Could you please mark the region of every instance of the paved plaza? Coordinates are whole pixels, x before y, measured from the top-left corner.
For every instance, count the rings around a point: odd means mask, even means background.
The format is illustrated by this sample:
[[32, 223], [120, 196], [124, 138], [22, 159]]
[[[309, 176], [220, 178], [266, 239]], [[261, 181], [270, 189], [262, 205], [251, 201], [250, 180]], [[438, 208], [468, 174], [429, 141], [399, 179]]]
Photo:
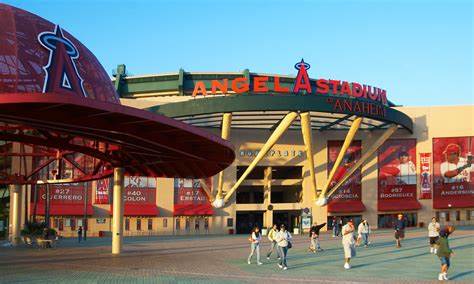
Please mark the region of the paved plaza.
[[[436, 282], [439, 266], [439, 259], [429, 253], [425, 230], [418, 229], [407, 232], [407, 238], [400, 249], [394, 248], [391, 231], [379, 231], [373, 234], [370, 248], [358, 248], [356, 257], [352, 263], [354, 267], [346, 272], [343, 268], [343, 256], [339, 238], [334, 238], [326, 232], [321, 238], [324, 251], [313, 254], [307, 253], [307, 237], [295, 236], [294, 246], [289, 253], [289, 270], [281, 271], [277, 266], [275, 258], [268, 260], [262, 256], [263, 265], [247, 264], [246, 259], [249, 249], [247, 237], [243, 235], [229, 236], [219, 236], [137, 237], [125, 239], [124, 253], [118, 257], [110, 254], [110, 238], [89, 238], [86, 243], [78, 244], [72, 239], [63, 239], [54, 249], [22, 248], [0, 247], [0, 283], [32, 282], [37, 283], [221, 283], [281, 283], [362, 283], [366, 282], [379, 283], [383, 282], [408, 283]], [[457, 230], [451, 238], [451, 245], [456, 254], [452, 260], [451, 279], [469, 283], [474, 282], [474, 228], [462, 228]], [[268, 242], [265, 238], [262, 251], [268, 250]]]

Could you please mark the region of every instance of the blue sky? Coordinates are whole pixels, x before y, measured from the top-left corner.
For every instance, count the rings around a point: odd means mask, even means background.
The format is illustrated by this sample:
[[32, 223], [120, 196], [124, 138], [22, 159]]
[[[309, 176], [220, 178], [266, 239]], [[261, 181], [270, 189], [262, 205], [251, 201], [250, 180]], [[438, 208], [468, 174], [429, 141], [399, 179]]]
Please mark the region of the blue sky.
[[474, 104], [473, 85], [473, 5], [471, 0], [422, 0], [306, 1], [291, 0], [281, 1], [232, 1], [228, 0], [176, 1], [41, 1], [31, 0], [27, 1], [2, 1], [37, 14], [62, 26], [92, 50], [109, 73], [117, 64], [125, 63], [130, 74], [137, 75], [168, 72], [177, 72], [179, 68], [189, 71], [240, 71], [247, 68], [252, 72], [284, 74], [297, 74], [293, 65], [303, 57], [311, 66], [309, 73], [312, 78], [329, 78], [360, 82], [386, 89], [389, 99], [398, 104], [407, 105], [445, 105]]

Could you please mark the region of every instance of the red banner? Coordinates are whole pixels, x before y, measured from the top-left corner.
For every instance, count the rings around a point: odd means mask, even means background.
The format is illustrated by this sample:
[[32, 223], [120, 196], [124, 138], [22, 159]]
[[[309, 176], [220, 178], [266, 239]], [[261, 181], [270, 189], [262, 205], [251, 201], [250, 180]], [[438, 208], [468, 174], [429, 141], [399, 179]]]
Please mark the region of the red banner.
[[473, 137], [469, 137], [433, 138], [433, 207], [437, 209], [456, 208], [474, 207], [474, 167], [472, 163], [472, 153], [474, 152]]
[[[352, 176], [351, 175], [343, 185], [332, 195], [328, 201], [328, 212], [361, 212], [365, 210], [365, 207], [362, 202], [361, 195], [361, 171], [359, 167]], [[361, 141], [353, 141], [349, 147], [331, 182], [329, 188], [332, 188], [360, 158], [361, 154]], [[342, 147], [343, 141], [328, 141], [328, 160], [327, 169], [328, 175], [332, 168]]]
[[[200, 180], [196, 179], [174, 179], [174, 215], [177, 216], [208, 215], [213, 215], [214, 213], [213, 209], [201, 185]], [[206, 182], [208, 189], [212, 188], [212, 178], [207, 178]]]
[[135, 176], [126, 177], [124, 182], [125, 190], [124, 200], [125, 204], [149, 204], [156, 205], [156, 179], [154, 178]]
[[[85, 187], [85, 183], [76, 183], [72, 184], [65, 184], [49, 185], [50, 195], [50, 215], [83, 215], [86, 209], [88, 215], [92, 214], [92, 211], [90, 183], [88, 183], [87, 198], [87, 203], [85, 199], [86, 195]], [[37, 193], [37, 210], [36, 214], [41, 215], [45, 215], [46, 197], [46, 185], [39, 185], [36, 187]], [[34, 208], [34, 197], [32, 194], [32, 208]]]
[[109, 204], [110, 202], [110, 195], [112, 183], [112, 179], [110, 178], [106, 179], [97, 180], [96, 182], [95, 197], [95, 204]]
[[393, 139], [385, 142], [380, 148], [378, 152], [378, 207], [378, 211], [393, 211], [416, 210], [422, 207], [417, 198], [416, 148], [416, 139]]
[[422, 199], [431, 199], [432, 197], [432, 192], [431, 190], [432, 188], [431, 183], [432, 185], [431, 176], [432, 167], [431, 160], [431, 153], [420, 153], [420, 193], [419, 198]]
[[[124, 196], [124, 216], [157, 216], [159, 213], [156, 203], [156, 178], [149, 177], [135, 176], [126, 176], [124, 182], [125, 191]], [[111, 214], [113, 211], [113, 203], [110, 208]]]

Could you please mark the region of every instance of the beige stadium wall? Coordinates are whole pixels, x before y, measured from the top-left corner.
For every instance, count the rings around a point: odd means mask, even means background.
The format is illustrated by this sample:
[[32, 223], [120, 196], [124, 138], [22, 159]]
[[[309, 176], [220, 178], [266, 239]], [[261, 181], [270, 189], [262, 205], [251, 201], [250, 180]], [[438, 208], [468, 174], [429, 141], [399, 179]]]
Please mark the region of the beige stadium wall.
[[[390, 138], [417, 138], [417, 155], [421, 152], [432, 152], [432, 137], [443, 137], [474, 136], [474, 106], [469, 106], [396, 107], [401, 111], [410, 116], [414, 122], [414, 131], [412, 135], [405, 130], [399, 130]], [[312, 209], [313, 220], [322, 223], [327, 221], [327, 207], [319, 207], [314, 204], [314, 193], [311, 187], [301, 131], [292, 130], [286, 132], [272, 149], [278, 151], [303, 151], [303, 157], [291, 157], [267, 156], [260, 162], [258, 166], [273, 166], [294, 165], [303, 167], [303, 177], [302, 182], [303, 198], [301, 203], [290, 203], [274, 204], [274, 210], [299, 210], [306, 207]], [[174, 194], [174, 180], [168, 179], [157, 179], [157, 198], [156, 203], [160, 212], [159, 217], [153, 217], [153, 232], [147, 232], [147, 217], [142, 217], [142, 232], [136, 232], [136, 217], [130, 218], [130, 231], [124, 235], [156, 235], [195, 234], [192, 222], [190, 231], [175, 232], [175, 221], [177, 217], [173, 216]], [[236, 153], [236, 159], [232, 165], [224, 171], [224, 190], [229, 190], [236, 181], [236, 170], [238, 165], [248, 165], [254, 157], [240, 156], [240, 150], [259, 150], [270, 135], [271, 131], [263, 130], [254, 130], [232, 129], [230, 140], [235, 147]], [[209, 218], [209, 232], [205, 232], [201, 229], [200, 234], [206, 233], [213, 234], [228, 234], [230, 229], [236, 230], [236, 211], [253, 210], [265, 211], [264, 218], [264, 226], [270, 226], [273, 222], [271, 212], [265, 210], [270, 203], [267, 199], [263, 204], [235, 204], [235, 194], [227, 206], [221, 209], [215, 209], [215, 215]], [[361, 214], [375, 228], [377, 224], [377, 155], [375, 154], [362, 166], [362, 199], [367, 210]], [[317, 188], [322, 188], [326, 181], [327, 154], [327, 140], [344, 140], [347, 131], [313, 131], [313, 146], [317, 184]], [[94, 216], [89, 217], [89, 236], [97, 236], [99, 231], [110, 231], [111, 218], [109, 214], [109, 205], [94, 205]], [[432, 199], [420, 200], [422, 208], [416, 211], [418, 215], [418, 221], [428, 222], [435, 213], [432, 207]], [[362, 151], [368, 148], [383, 131], [360, 131], [355, 138], [362, 141]], [[128, 106], [141, 107], [150, 107], [149, 102], [143, 103], [140, 99], [132, 100], [128, 99], [122, 102]], [[467, 223], [465, 212], [474, 208], [462, 208], [461, 224], [473, 223], [474, 217]], [[262, 182], [255, 180], [245, 180], [243, 185], [256, 185]], [[75, 236], [75, 232], [65, 229], [63, 236]], [[292, 184], [294, 180], [282, 180], [274, 183]], [[96, 224], [96, 218], [105, 218], [106, 222], [102, 224]], [[232, 227], [227, 227], [227, 221], [230, 217], [234, 220]], [[220, 136], [220, 129], [209, 129], [216, 134]], [[217, 186], [217, 176], [213, 176], [213, 185]], [[419, 167], [419, 160], [417, 156], [417, 172]], [[182, 227], [186, 217], [182, 217]], [[193, 223], [195, 218], [189, 217]]]

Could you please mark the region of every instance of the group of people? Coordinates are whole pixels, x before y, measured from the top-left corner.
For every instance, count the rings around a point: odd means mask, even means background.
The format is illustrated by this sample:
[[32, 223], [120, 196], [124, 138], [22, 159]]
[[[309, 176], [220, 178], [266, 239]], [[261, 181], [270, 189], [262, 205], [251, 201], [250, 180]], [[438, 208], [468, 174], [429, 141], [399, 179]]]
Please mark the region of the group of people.
[[[450, 266], [450, 257], [454, 254], [452, 250], [449, 246], [448, 236], [454, 232], [454, 226], [447, 226], [442, 229], [434, 216], [431, 222], [428, 226], [428, 232], [430, 247], [430, 253], [438, 256], [441, 262], [441, 271], [438, 276], [438, 280], [448, 280], [447, 273]], [[344, 269], [351, 269], [350, 260], [356, 256], [356, 246], [363, 245], [366, 247], [370, 246], [369, 237], [371, 230], [368, 221], [363, 219], [357, 228], [357, 238], [354, 237], [356, 232], [354, 223], [351, 218], [347, 223], [340, 228], [334, 231], [334, 236], [342, 235], [342, 244], [344, 252]], [[285, 225], [278, 226], [274, 224], [268, 233], [268, 239], [271, 244], [270, 248], [266, 256], [269, 261], [271, 254], [276, 251], [279, 269], [288, 270], [287, 259], [288, 251], [292, 246], [292, 237]], [[256, 253], [257, 265], [263, 264], [260, 260], [260, 248], [262, 237], [261, 230], [255, 226], [249, 238], [251, 245], [251, 252], [247, 260], [250, 265], [252, 258]], [[315, 222], [309, 232], [310, 245], [308, 251], [314, 253], [322, 250], [319, 239], [320, 231], [327, 223], [319, 224]], [[395, 243], [397, 248], [401, 248], [401, 242], [405, 236], [406, 223], [402, 214], [399, 214], [397, 219], [394, 223], [394, 229]], [[338, 225], [340, 218], [337, 223], [333, 223], [333, 227]]]
[[[292, 236], [287, 230], [285, 225], [281, 225], [279, 229], [277, 225], [273, 225], [268, 234], [268, 238], [271, 243], [271, 247], [267, 254], [267, 259], [270, 259], [270, 257], [273, 252], [276, 248], [277, 257], [279, 261], [278, 265], [280, 269], [286, 270], [288, 269], [287, 260], [288, 249], [292, 248]], [[251, 264], [251, 260], [254, 254], [256, 254], [257, 261], [257, 265], [261, 265], [263, 264], [260, 260], [260, 245], [262, 237], [260, 230], [256, 225], [253, 229], [249, 240], [251, 244], [251, 252], [247, 260], [249, 265]]]

